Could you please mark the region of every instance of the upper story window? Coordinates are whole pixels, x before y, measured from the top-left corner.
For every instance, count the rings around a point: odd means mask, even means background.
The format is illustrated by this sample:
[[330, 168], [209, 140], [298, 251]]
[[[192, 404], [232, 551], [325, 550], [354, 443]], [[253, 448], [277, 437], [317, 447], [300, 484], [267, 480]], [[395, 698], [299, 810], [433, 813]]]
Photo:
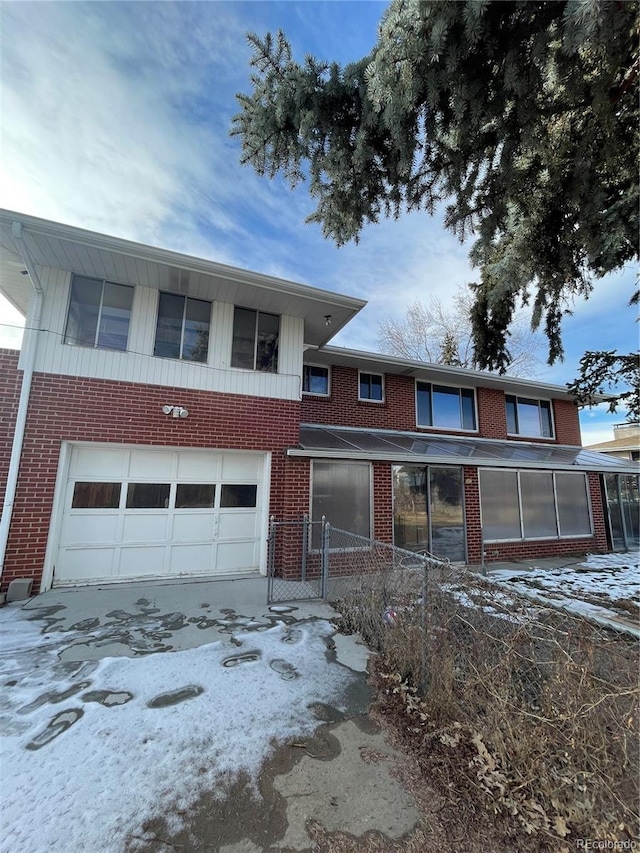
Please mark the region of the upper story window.
[[452, 387], [417, 381], [416, 389], [417, 426], [447, 429], [476, 431], [475, 393], [473, 389]]
[[134, 288], [98, 279], [75, 275], [72, 279], [71, 294], [64, 339], [65, 343], [69, 344], [115, 350], [126, 351]]
[[327, 367], [312, 365], [303, 365], [303, 393], [324, 396], [329, 396], [329, 368]]
[[553, 426], [550, 401], [524, 398], [512, 395], [506, 395], [507, 434], [534, 437], [553, 437]]
[[359, 399], [364, 401], [383, 402], [384, 398], [384, 390], [383, 375], [379, 374], [359, 372]]
[[154, 356], [201, 362], [207, 362], [211, 308], [211, 302], [170, 293], [160, 292], [159, 297]]
[[234, 313], [233, 337], [231, 363], [231, 367], [271, 372], [277, 372], [278, 348], [280, 316], [244, 308], [236, 307]]

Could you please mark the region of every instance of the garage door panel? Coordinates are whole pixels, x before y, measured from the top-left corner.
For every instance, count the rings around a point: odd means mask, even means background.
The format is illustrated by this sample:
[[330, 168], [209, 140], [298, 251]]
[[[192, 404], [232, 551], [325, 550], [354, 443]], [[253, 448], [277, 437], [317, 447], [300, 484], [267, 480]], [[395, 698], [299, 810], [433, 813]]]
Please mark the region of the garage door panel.
[[210, 573], [213, 569], [215, 565], [213, 553], [213, 546], [210, 544], [188, 545], [175, 545], [171, 546], [169, 569], [170, 574]]
[[69, 515], [63, 528], [61, 536], [61, 546], [76, 545], [83, 545], [90, 546], [102, 543], [112, 544], [117, 541], [119, 518], [117, 513], [106, 514], [88, 513]]
[[172, 541], [183, 543], [194, 541], [213, 540], [214, 536], [214, 518], [213, 513], [182, 513], [176, 514], [173, 519], [173, 528], [171, 537]]
[[[59, 556], [60, 569], [64, 564], [64, 578], [69, 581], [76, 581], [102, 579], [108, 579], [112, 577], [114, 569], [116, 549], [112, 547], [94, 548], [88, 549], [72, 549], [62, 550]], [[56, 566], [56, 577], [59, 573], [58, 566]]]
[[218, 536], [219, 540], [232, 539], [252, 539], [258, 535], [258, 518], [257, 513], [223, 512], [220, 515]]
[[222, 458], [222, 479], [226, 481], [243, 480], [257, 480], [260, 475], [264, 460], [259, 456], [229, 454]]
[[168, 539], [168, 516], [166, 512], [159, 515], [155, 515], [140, 513], [131, 513], [124, 516], [123, 522], [122, 539], [122, 543], [129, 543], [149, 541], [154, 542], [166, 542]]
[[85, 477], [96, 480], [101, 479], [121, 478], [126, 477], [127, 459], [119, 449], [83, 447], [75, 447], [70, 472], [74, 479], [81, 480]]
[[117, 573], [118, 578], [137, 577], [148, 575], [160, 576], [164, 574], [164, 568], [165, 546], [159, 546], [155, 547], [145, 546], [137, 547], [121, 547]]
[[130, 453], [129, 474], [129, 478], [150, 478], [158, 480], [163, 480], [170, 479], [174, 476], [173, 467], [175, 454], [171, 452], [155, 451], [150, 451], [133, 451]]
[[240, 571], [255, 571], [258, 567], [258, 552], [257, 543], [248, 542], [234, 543], [219, 543], [217, 548], [216, 571], [220, 573]]
[[221, 465], [221, 460], [219, 455], [215, 454], [192, 452], [181, 452], [178, 459], [178, 468], [177, 475], [178, 479], [187, 482], [212, 482], [220, 479]]

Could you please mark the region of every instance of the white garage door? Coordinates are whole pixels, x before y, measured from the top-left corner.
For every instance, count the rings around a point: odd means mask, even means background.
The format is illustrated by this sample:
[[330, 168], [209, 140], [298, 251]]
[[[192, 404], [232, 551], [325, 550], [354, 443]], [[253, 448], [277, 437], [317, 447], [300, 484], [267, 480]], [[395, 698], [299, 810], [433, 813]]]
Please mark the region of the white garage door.
[[213, 575], [252, 573], [260, 568], [262, 542], [265, 538], [265, 454], [193, 450], [133, 449], [75, 446], [71, 452], [53, 583], [60, 584], [202, 574]]

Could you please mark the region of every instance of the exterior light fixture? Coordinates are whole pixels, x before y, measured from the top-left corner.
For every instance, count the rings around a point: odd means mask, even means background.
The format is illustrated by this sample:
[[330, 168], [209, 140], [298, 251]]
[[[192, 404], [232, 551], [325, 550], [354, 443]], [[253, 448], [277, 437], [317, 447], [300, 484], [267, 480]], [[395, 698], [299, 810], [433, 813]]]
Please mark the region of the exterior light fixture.
[[162, 412], [166, 415], [170, 416], [176, 419], [181, 418], [187, 418], [189, 413], [187, 409], [181, 406], [165, 405], [162, 408]]
[[324, 316], [325, 324], [325, 326], [329, 327], [332, 323], [332, 314], [328, 314]]

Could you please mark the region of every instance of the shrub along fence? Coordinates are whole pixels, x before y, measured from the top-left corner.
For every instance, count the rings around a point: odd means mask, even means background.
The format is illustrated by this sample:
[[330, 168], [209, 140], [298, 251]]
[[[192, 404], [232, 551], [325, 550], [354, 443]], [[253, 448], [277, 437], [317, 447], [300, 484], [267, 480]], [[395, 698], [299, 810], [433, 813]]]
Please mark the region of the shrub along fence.
[[331, 529], [329, 535], [326, 595], [342, 614], [345, 629], [360, 632], [368, 644], [381, 653], [377, 676], [390, 696], [400, 697], [425, 750], [438, 755], [438, 764], [460, 769], [493, 813], [514, 816], [521, 831], [549, 839], [550, 849], [574, 849], [577, 838], [629, 842], [638, 837], [639, 765], [638, 716], [640, 655], [638, 640], [600, 627], [580, 617], [532, 602], [477, 574], [425, 555], [417, 555]]

